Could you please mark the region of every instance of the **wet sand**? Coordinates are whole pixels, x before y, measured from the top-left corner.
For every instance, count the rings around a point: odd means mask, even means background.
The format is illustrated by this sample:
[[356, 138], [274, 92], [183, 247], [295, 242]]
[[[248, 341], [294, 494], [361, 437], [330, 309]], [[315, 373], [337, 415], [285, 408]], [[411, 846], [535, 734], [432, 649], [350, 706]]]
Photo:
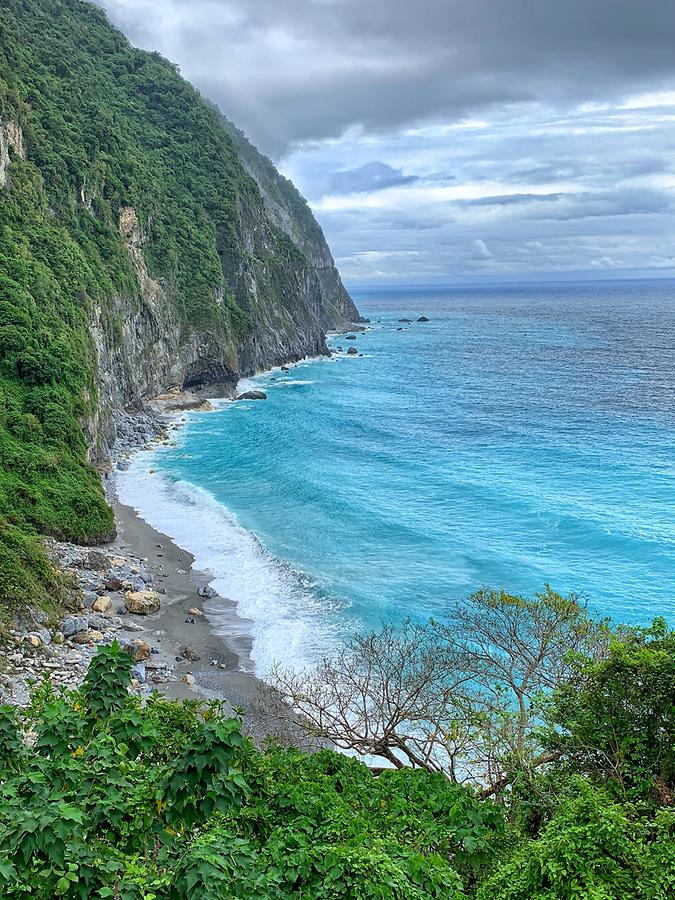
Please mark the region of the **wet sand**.
[[[162, 591], [160, 612], [142, 619], [149, 642], [161, 652], [152, 656], [146, 665], [148, 677], [152, 678], [152, 669], [169, 663], [177, 676], [192, 675], [196, 681], [194, 685], [178, 682], [159, 683], [156, 687], [169, 697], [185, 699], [218, 699], [227, 701], [232, 708], [247, 707], [259, 694], [261, 683], [254, 675], [250, 652], [251, 642], [247, 635], [246, 622], [237, 616], [235, 604], [224, 598], [214, 598], [207, 601], [198, 594], [198, 590], [209, 585], [211, 577], [194, 569], [192, 555], [175, 544], [169, 537], [153, 528], [130, 507], [113, 501], [119, 536], [107, 548], [112, 555], [118, 550], [122, 556], [128, 552], [147, 559], [146, 569], [154, 575], [153, 589]], [[187, 610], [194, 608], [203, 611], [205, 602], [222, 604], [231, 609], [232, 617], [231, 635], [223, 637], [213, 634], [206, 615], [192, 617]], [[198, 660], [176, 659], [186, 645], [194, 650]]]

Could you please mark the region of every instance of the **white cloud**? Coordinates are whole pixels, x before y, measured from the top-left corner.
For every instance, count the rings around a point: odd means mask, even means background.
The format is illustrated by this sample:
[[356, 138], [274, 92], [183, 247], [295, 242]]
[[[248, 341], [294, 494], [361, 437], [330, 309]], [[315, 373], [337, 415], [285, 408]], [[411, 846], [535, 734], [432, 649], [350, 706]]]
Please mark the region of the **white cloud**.
[[472, 246], [473, 252], [471, 258], [483, 260], [488, 260], [493, 258], [493, 254], [492, 254], [484, 240], [479, 238], [474, 240]]

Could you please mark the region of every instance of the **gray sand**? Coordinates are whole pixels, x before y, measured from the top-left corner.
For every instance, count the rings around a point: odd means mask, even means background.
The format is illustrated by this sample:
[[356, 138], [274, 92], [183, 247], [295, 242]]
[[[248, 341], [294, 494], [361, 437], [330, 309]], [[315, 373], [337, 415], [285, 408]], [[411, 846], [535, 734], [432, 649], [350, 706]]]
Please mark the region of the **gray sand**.
[[[233, 707], [245, 707], [258, 695], [261, 682], [252, 673], [253, 667], [249, 653], [251, 644], [246, 635], [246, 623], [236, 615], [235, 604], [221, 597], [209, 602], [229, 605], [232, 613], [232, 635], [224, 638], [212, 633], [207, 616], [195, 617], [194, 624], [186, 622], [191, 607], [204, 611], [205, 600], [197, 594], [198, 589], [209, 584], [210, 577], [193, 569], [194, 558], [190, 553], [177, 546], [169, 537], [154, 529], [131, 508], [116, 501], [114, 507], [118, 530], [117, 539], [107, 547], [112, 554], [117, 548], [123, 555], [126, 551], [147, 559], [147, 569], [156, 577], [153, 587], [167, 591], [162, 596], [162, 606], [159, 612], [139, 621], [146, 629], [148, 642], [162, 650], [160, 654], [152, 657], [148, 664], [148, 676], [152, 676], [152, 665], [169, 662], [178, 676], [190, 674], [196, 678], [196, 685], [172, 682], [159, 684], [157, 688], [170, 697], [188, 699], [225, 699]], [[197, 661], [175, 661], [181, 649], [187, 645], [201, 658]]]

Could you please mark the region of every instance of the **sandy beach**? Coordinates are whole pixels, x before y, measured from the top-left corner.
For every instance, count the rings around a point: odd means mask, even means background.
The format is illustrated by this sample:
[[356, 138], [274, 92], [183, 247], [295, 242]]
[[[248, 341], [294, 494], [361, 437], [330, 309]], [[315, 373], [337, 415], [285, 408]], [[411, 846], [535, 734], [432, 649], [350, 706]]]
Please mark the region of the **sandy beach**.
[[[161, 691], [170, 697], [195, 699], [202, 698], [226, 700], [233, 708], [246, 707], [257, 694], [261, 683], [252, 673], [252, 664], [249, 656], [250, 640], [246, 638], [245, 622], [237, 616], [234, 603], [222, 598], [222, 604], [230, 604], [232, 612], [232, 639], [228, 640], [212, 634], [207, 616], [190, 616], [188, 609], [203, 610], [204, 598], [197, 592], [210, 584], [209, 576], [194, 569], [192, 555], [178, 546], [166, 535], [154, 529], [131, 508], [115, 500], [114, 508], [118, 532], [117, 538], [104, 549], [112, 553], [131, 553], [147, 560], [146, 567], [154, 576], [156, 586], [162, 593], [162, 606], [158, 613], [143, 618], [147, 641], [160, 650], [147, 665], [148, 669], [170, 665], [178, 676], [191, 675], [196, 679], [194, 685], [174, 681], [158, 685]], [[186, 646], [194, 650], [193, 659], [177, 658]]]

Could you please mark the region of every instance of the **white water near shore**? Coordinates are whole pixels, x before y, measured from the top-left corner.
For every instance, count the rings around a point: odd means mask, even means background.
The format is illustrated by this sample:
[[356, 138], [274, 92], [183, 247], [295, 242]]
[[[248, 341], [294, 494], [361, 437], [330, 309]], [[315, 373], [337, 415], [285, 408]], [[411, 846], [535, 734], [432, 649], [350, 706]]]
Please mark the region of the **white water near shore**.
[[327, 614], [326, 600], [318, 601], [310, 580], [267, 552], [253, 534], [240, 526], [235, 516], [206, 491], [185, 481], [171, 481], [165, 476], [152, 471], [157, 455], [166, 451], [159, 447], [135, 455], [129, 470], [116, 475], [117, 491], [121, 502], [135, 509], [141, 518], [170, 537], [176, 544], [194, 555], [196, 568], [213, 577], [212, 586], [220, 595], [205, 603], [204, 608], [214, 632], [224, 638], [231, 637], [232, 614], [222, 597], [236, 602], [238, 615], [254, 640], [251, 655], [257, 675], [263, 676], [277, 663], [292, 664], [296, 669], [309, 665], [337, 643], [340, 630]]

